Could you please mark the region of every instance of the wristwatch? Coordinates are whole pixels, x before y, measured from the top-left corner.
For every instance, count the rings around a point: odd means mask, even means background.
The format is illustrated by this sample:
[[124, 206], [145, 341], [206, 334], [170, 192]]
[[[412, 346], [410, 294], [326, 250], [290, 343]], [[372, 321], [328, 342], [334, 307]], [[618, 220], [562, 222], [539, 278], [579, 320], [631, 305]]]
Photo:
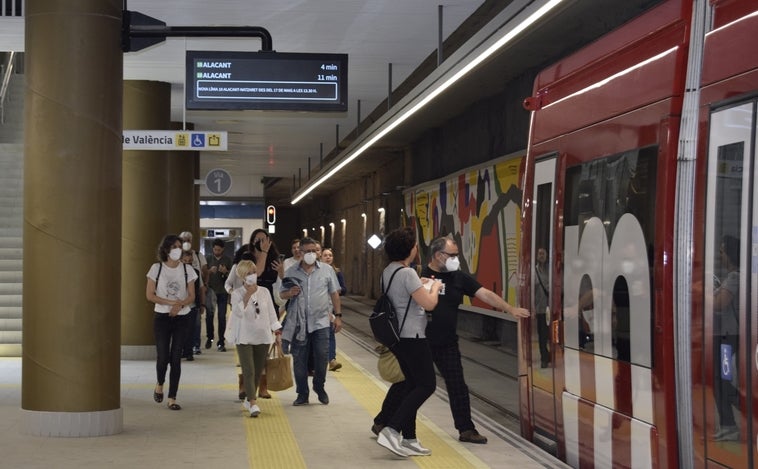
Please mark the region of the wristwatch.
[[334, 313], [334, 316], [340, 318], [344, 315], [341, 313]]

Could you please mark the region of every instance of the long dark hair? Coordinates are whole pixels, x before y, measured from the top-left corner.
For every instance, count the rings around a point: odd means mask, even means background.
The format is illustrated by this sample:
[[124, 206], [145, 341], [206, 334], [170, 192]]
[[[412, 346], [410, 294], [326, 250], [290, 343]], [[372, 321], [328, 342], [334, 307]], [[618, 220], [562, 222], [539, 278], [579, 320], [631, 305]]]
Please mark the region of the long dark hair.
[[[251, 253], [256, 254], [256, 250], [260, 248], [255, 246], [255, 238], [258, 233], [262, 233], [268, 238], [270, 238], [268, 234], [265, 230], [259, 228], [253, 231], [250, 237], [248, 248]], [[269, 267], [272, 262], [278, 259], [279, 253], [275, 243], [271, 239], [271, 244], [269, 250], [267, 254], [266, 266]]]

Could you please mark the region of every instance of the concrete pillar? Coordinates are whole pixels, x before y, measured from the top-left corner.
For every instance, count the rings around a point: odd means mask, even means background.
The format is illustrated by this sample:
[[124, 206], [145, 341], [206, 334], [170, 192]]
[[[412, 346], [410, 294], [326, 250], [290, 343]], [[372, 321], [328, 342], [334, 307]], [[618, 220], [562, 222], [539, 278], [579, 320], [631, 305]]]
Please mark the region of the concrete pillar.
[[115, 0], [27, 0], [25, 16], [25, 127], [23, 303], [22, 408], [20, 432], [34, 435], [73, 437], [111, 435], [122, 431], [122, 410], [120, 406], [120, 317], [121, 157], [122, 55], [120, 47], [122, 1]]
[[[153, 326], [153, 304], [148, 302], [145, 296], [146, 274], [152, 264], [157, 261], [157, 248], [164, 235], [171, 233], [178, 234], [181, 227], [170, 226], [168, 222], [170, 210], [169, 203], [170, 183], [167, 151], [131, 150], [123, 152], [123, 222], [121, 250], [122, 258], [121, 298], [122, 358], [133, 359], [149, 359], [155, 357]], [[170, 120], [170, 83], [139, 80], [128, 80], [124, 82], [123, 103], [123, 129], [128, 130], [169, 130]]]

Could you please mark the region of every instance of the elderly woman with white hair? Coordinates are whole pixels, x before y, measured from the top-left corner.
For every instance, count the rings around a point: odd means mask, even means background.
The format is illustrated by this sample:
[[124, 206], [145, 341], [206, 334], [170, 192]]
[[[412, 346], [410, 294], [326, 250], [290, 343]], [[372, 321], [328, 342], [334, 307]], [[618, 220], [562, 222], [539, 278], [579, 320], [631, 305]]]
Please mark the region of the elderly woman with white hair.
[[249, 412], [251, 417], [257, 417], [261, 411], [256, 401], [257, 390], [269, 347], [274, 341], [273, 331], [277, 342], [281, 341], [281, 324], [278, 320], [278, 315], [270, 294], [265, 288], [261, 289], [257, 284], [256, 266], [251, 260], [241, 260], [236, 267], [236, 275], [244, 281], [242, 285], [234, 289], [231, 294], [232, 313], [227, 326], [226, 339], [235, 344], [242, 372], [246, 398], [243, 402], [244, 409]]

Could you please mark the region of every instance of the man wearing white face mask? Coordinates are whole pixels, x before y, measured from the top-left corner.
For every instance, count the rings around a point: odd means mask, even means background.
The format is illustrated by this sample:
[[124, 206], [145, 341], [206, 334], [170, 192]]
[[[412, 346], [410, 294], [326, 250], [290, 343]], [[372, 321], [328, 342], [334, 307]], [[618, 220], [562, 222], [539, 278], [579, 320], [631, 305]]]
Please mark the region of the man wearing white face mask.
[[530, 313], [525, 309], [512, 306], [494, 292], [485, 288], [472, 276], [460, 270], [459, 248], [451, 237], [441, 237], [432, 241], [430, 248], [430, 262], [422, 269], [421, 276], [442, 281], [443, 285], [440, 290], [438, 303], [434, 310], [426, 312], [431, 314], [431, 320], [427, 323], [426, 336], [430, 345], [434, 362], [445, 381], [455, 425], [459, 433], [459, 441], [482, 444], [487, 443], [487, 438], [479, 434], [472, 421], [468, 388], [464, 379], [460, 353], [458, 345], [457, 322], [458, 309], [463, 300], [463, 296], [475, 297], [500, 311], [510, 314], [517, 319], [529, 317]]
[[289, 343], [292, 354], [297, 397], [292, 405], [299, 406], [309, 404], [308, 371], [308, 352], [312, 348], [314, 369], [313, 388], [320, 402], [325, 405], [329, 403], [329, 398], [324, 388], [328, 360], [329, 330], [332, 326], [331, 317], [334, 310], [334, 331], [338, 333], [342, 325], [341, 317], [340, 286], [335, 272], [331, 266], [317, 261], [319, 247], [314, 239], [304, 237], [300, 242], [300, 248], [304, 258], [285, 272], [285, 277], [298, 285], [281, 290], [281, 298], [296, 302], [288, 311], [284, 326], [282, 340]]

